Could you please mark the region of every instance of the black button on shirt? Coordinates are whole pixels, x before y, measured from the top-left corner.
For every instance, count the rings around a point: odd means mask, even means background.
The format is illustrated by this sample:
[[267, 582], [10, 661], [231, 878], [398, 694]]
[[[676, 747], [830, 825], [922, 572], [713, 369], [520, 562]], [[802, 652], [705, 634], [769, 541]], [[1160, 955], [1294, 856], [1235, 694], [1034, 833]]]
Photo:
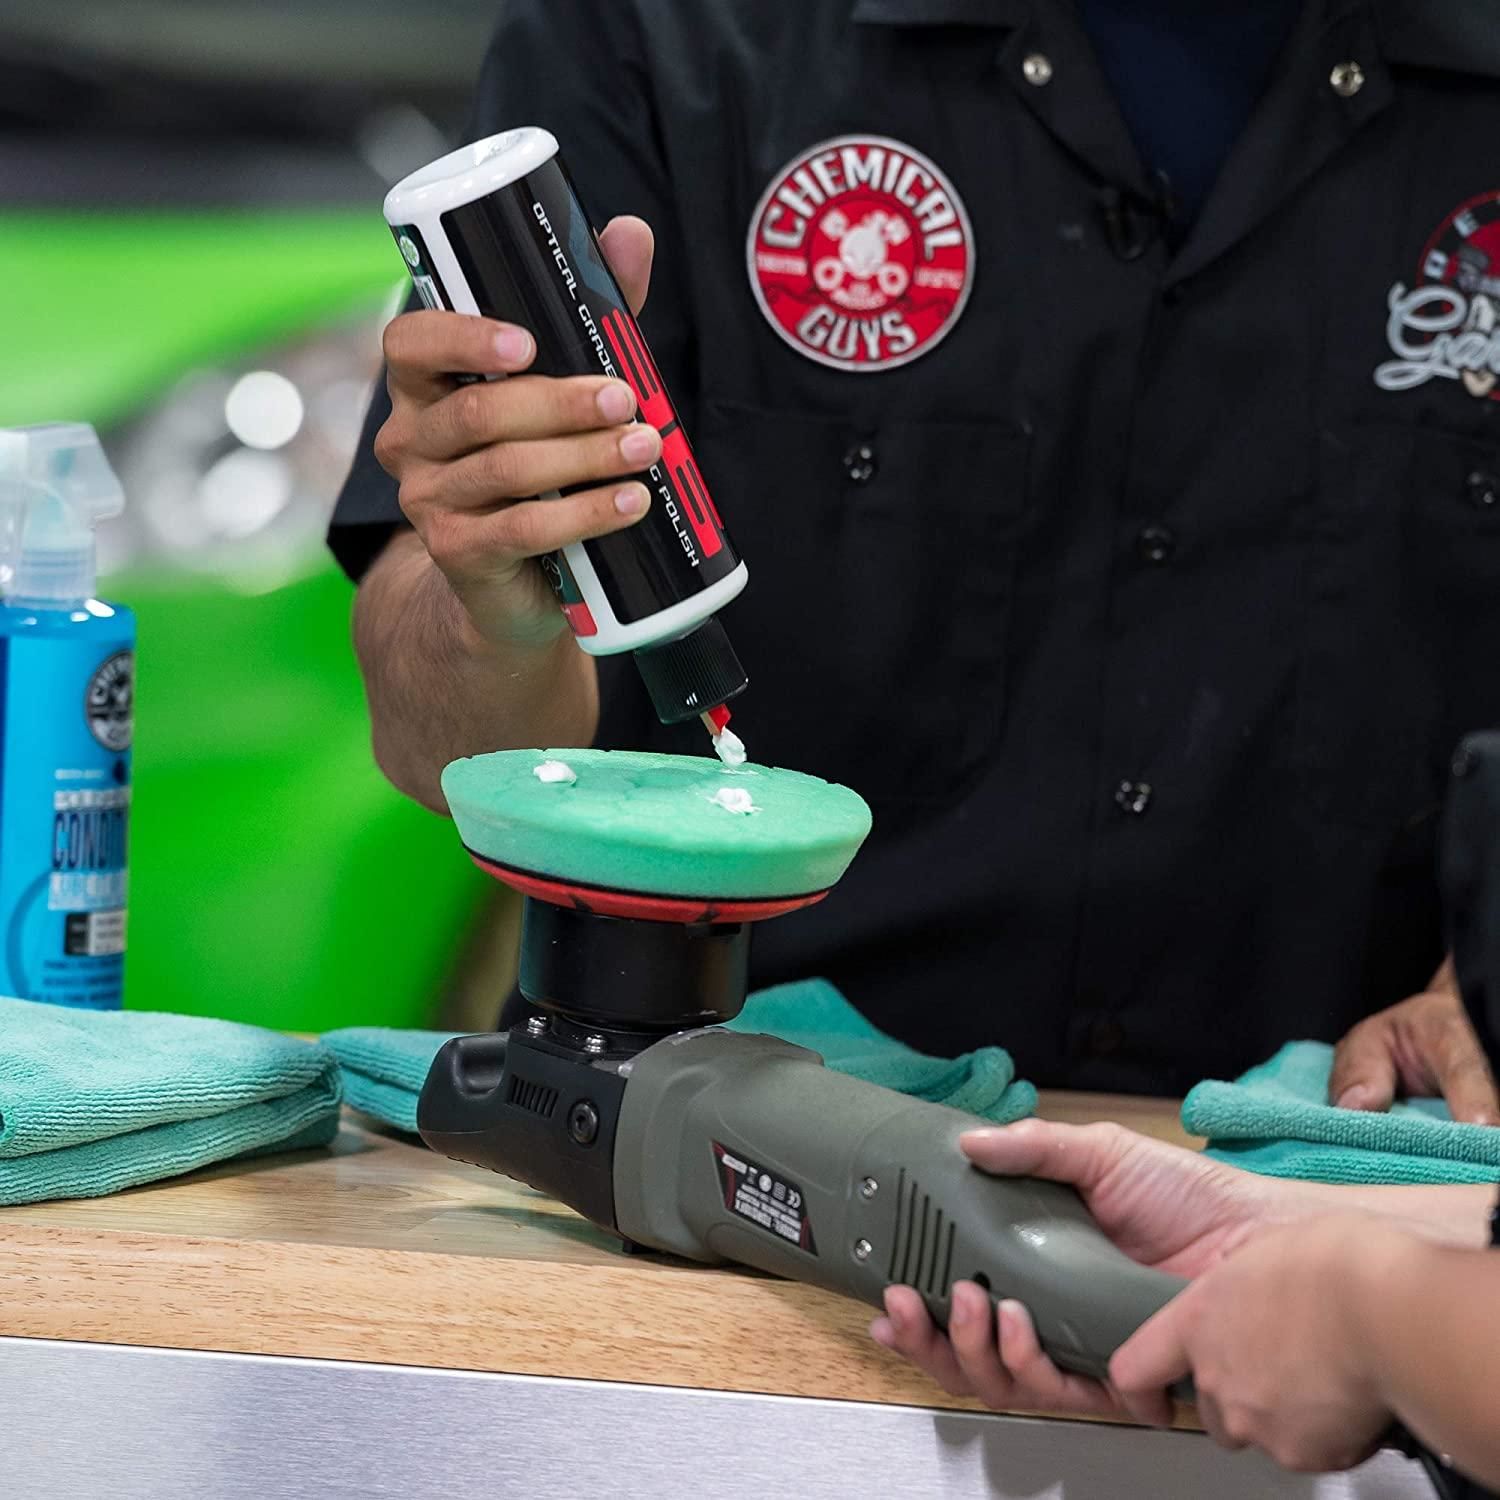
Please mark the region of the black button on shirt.
[[[1072, 8], [1061, 0], [813, 0], [769, 7], [728, 0], [510, 0], [480, 81], [472, 134], [530, 122], [554, 130], [596, 223], [628, 211], [651, 221], [659, 249], [644, 327], [752, 581], [724, 618], [753, 681], [735, 714], [754, 758], [849, 782], [872, 801], [876, 831], [840, 888], [820, 907], [762, 925], [751, 962], [758, 984], [825, 974], [887, 1032], [937, 1053], [1001, 1042], [1040, 1084], [1165, 1092], [1240, 1072], [1293, 1037], [1335, 1038], [1360, 1017], [1425, 985], [1444, 953], [1434, 870], [1435, 807], [1460, 732], [1500, 721], [1500, 532], [1467, 478], [1500, 472], [1488, 335], [1500, 306], [1494, 142], [1500, 135], [1500, 40], [1433, 0], [1386, 26], [1362, 0], [1310, 0], [1255, 109], [1180, 247], [1154, 233], [1131, 260], [1110, 244], [1109, 195], [1149, 216], [1159, 198]], [[904, 143], [940, 169], [966, 207], [974, 252], [963, 310], [942, 342], [875, 373], [829, 367], [794, 349], [754, 296], [746, 250], [761, 197], [812, 146], [860, 134]], [[368, 449], [385, 407], [379, 395], [331, 534], [336, 552], [357, 574], [400, 521], [394, 491]], [[704, 753], [701, 732], [656, 725], [629, 661], [602, 662], [602, 743]], [[1162, 570], [1129, 557], [1129, 542], [1164, 513], [1194, 542]], [[1149, 817], [1123, 816], [1106, 801], [1115, 774], [1159, 790]], [[1116, 1017], [1121, 1044], [1099, 1057], [1082, 1016]], [[1365, 82], [1347, 98], [1329, 87], [1332, 68], [1355, 59]], [[1021, 63], [1038, 53], [1052, 64], [1045, 87], [1027, 82]], [[1420, 326], [1442, 314], [1456, 334], [1439, 348]], [[848, 457], [866, 442], [876, 458], [862, 483]], [[910, 287], [912, 298], [943, 292], [946, 273]]]
[[1172, 530], [1162, 525], [1148, 525], [1138, 534], [1136, 546], [1137, 554], [1143, 562], [1158, 566], [1169, 563], [1177, 552], [1177, 538]]
[[878, 471], [878, 458], [875, 450], [869, 443], [859, 443], [849, 449], [844, 456], [843, 465], [845, 474], [851, 483], [862, 485], [869, 483], [875, 476]]
[[1493, 510], [1500, 502], [1500, 478], [1493, 471], [1475, 470], [1469, 474], [1465, 486], [1468, 499], [1480, 510]]

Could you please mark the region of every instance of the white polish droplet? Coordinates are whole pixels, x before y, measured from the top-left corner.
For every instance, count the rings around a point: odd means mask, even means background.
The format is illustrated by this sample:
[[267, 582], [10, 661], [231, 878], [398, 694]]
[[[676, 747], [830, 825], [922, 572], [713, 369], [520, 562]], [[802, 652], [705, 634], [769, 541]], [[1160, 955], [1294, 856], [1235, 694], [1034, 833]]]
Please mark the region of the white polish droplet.
[[712, 743], [719, 758], [728, 766], [735, 767], [745, 764], [747, 757], [746, 748], [742, 740], [731, 730], [726, 727], [717, 735], [713, 737]]
[[749, 791], [741, 788], [723, 787], [718, 790], [710, 800], [716, 805], [732, 813], [744, 815], [758, 812], [760, 809], [754, 805], [752, 795]]

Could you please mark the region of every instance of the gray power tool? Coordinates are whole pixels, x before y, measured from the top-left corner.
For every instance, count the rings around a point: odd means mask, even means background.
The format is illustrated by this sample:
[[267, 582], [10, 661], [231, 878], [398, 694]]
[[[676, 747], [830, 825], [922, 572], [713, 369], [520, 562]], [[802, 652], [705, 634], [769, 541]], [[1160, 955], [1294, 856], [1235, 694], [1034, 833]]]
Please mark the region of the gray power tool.
[[421, 1096], [418, 1117], [423, 1140], [443, 1154], [505, 1173], [560, 1199], [629, 1245], [710, 1263], [733, 1262], [845, 1293], [877, 1307], [890, 1284], [914, 1285], [939, 1324], [946, 1324], [952, 1284], [964, 1278], [1028, 1306], [1044, 1349], [1065, 1369], [1102, 1377], [1116, 1348], [1182, 1288], [1181, 1279], [1145, 1268], [1112, 1246], [1073, 1190], [1049, 1182], [992, 1177], [969, 1164], [956, 1139], [982, 1119], [829, 1071], [815, 1054], [773, 1038], [720, 1029], [744, 1004], [750, 922], [685, 923], [605, 915], [585, 909], [590, 893], [573, 887], [565, 903], [528, 897], [523, 922], [521, 988], [539, 1010], [524, 1028], [452, 1040], [437, 1056]]

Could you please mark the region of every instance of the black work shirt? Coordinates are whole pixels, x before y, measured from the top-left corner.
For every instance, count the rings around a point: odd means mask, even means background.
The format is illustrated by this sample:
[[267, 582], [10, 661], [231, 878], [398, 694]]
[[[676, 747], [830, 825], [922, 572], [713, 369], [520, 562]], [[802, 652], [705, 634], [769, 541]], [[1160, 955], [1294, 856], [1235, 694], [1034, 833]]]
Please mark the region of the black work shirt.
[[[765, 924], [756, 935], [755, 981], [827, 974], [881, 1027], [931, 1051], [1002, 1042], [1041, 1084], [1167, 1092], [1244, 1069], [1292, 1037], [1328, 1037], [1424, 985], [1443, 957], [1433, 846], [1446, 764], [1461, 731], [1500, 721], [1500, 356], [1489, 332], [1500, 304], [1500, 41], [1464, 0], [1310, 0], [1259, 105], [1180, 250], [1165, 248], [1148, 177], [1071, 8], [1060, 0], [511, 0], [479, 85], [475, 133], [531, 122], [554, 130], [595, 220], [636, 212], [655, 226], [659, 253], [644, 326], [752, 580], [723, 618], [753, 678], [734, 719], [755, 758], [849, 782], [874, 805], [875, 835], [824, 906]], [[968, 260], [842, 194], [877, 140], [933, 166], [967, 210]], [[333, 547], [357, 574], [400, 519], [394, 489], [369, 455], [381, 396], [335, 519]], [[704, 752], [700, 729], [658, 726], [628, 661], [604, 662], [601, 743]], [[931, 172], [905, 180], [931, 227], [946, 221]], [[811, 148], [847, 137], [866, 154], [822, 157], [823, 185], [805, 164]], [[879, 306], [938, 332], [916, 352]], [[786, 253], [749, 240], [768, 210]], [[814, 358], [818, 344], [867, 363], [851, 370]]]

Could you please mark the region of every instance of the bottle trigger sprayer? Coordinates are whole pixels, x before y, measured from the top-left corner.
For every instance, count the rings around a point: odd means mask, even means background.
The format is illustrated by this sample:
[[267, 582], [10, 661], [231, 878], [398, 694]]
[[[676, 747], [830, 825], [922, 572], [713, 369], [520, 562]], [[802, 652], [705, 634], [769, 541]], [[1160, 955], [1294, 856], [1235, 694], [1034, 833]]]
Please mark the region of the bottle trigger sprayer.
[[0, 994], [73, 1006], [112, 1010], [122, 1004], [125, 937], [127, 824], [130, 799], [135, 623], [129, 609], [97, 600], [94, 524], [123, 510], [123, 494], [94, 431], [84, 423], [0, 430]]
[[653, 500], [643, 520], [625, 531], [575, 544], [541, 561], [580, 647], [594, 656], [632, 652], [658, 716], [666, 725], [702, 717], [725, 759], [744, 758], [738, 740], [726, 732], [729, 700], [744, 690], [748, 679], [715, 613], [744, 589], [748, 575], [712, 500], [650, 351], [611, 271], [549, 131], [529, 127], [504, 132], [458, 149], [403, 179], [385, 198], [384, 213], [424, 306], [512, 322], [532, 332], [537, 344], [534, 372], [544, 376], [607, 375], [626, 381], [636, 396], [639, 417], [661, 431], [663, 456], [641, 479]]

